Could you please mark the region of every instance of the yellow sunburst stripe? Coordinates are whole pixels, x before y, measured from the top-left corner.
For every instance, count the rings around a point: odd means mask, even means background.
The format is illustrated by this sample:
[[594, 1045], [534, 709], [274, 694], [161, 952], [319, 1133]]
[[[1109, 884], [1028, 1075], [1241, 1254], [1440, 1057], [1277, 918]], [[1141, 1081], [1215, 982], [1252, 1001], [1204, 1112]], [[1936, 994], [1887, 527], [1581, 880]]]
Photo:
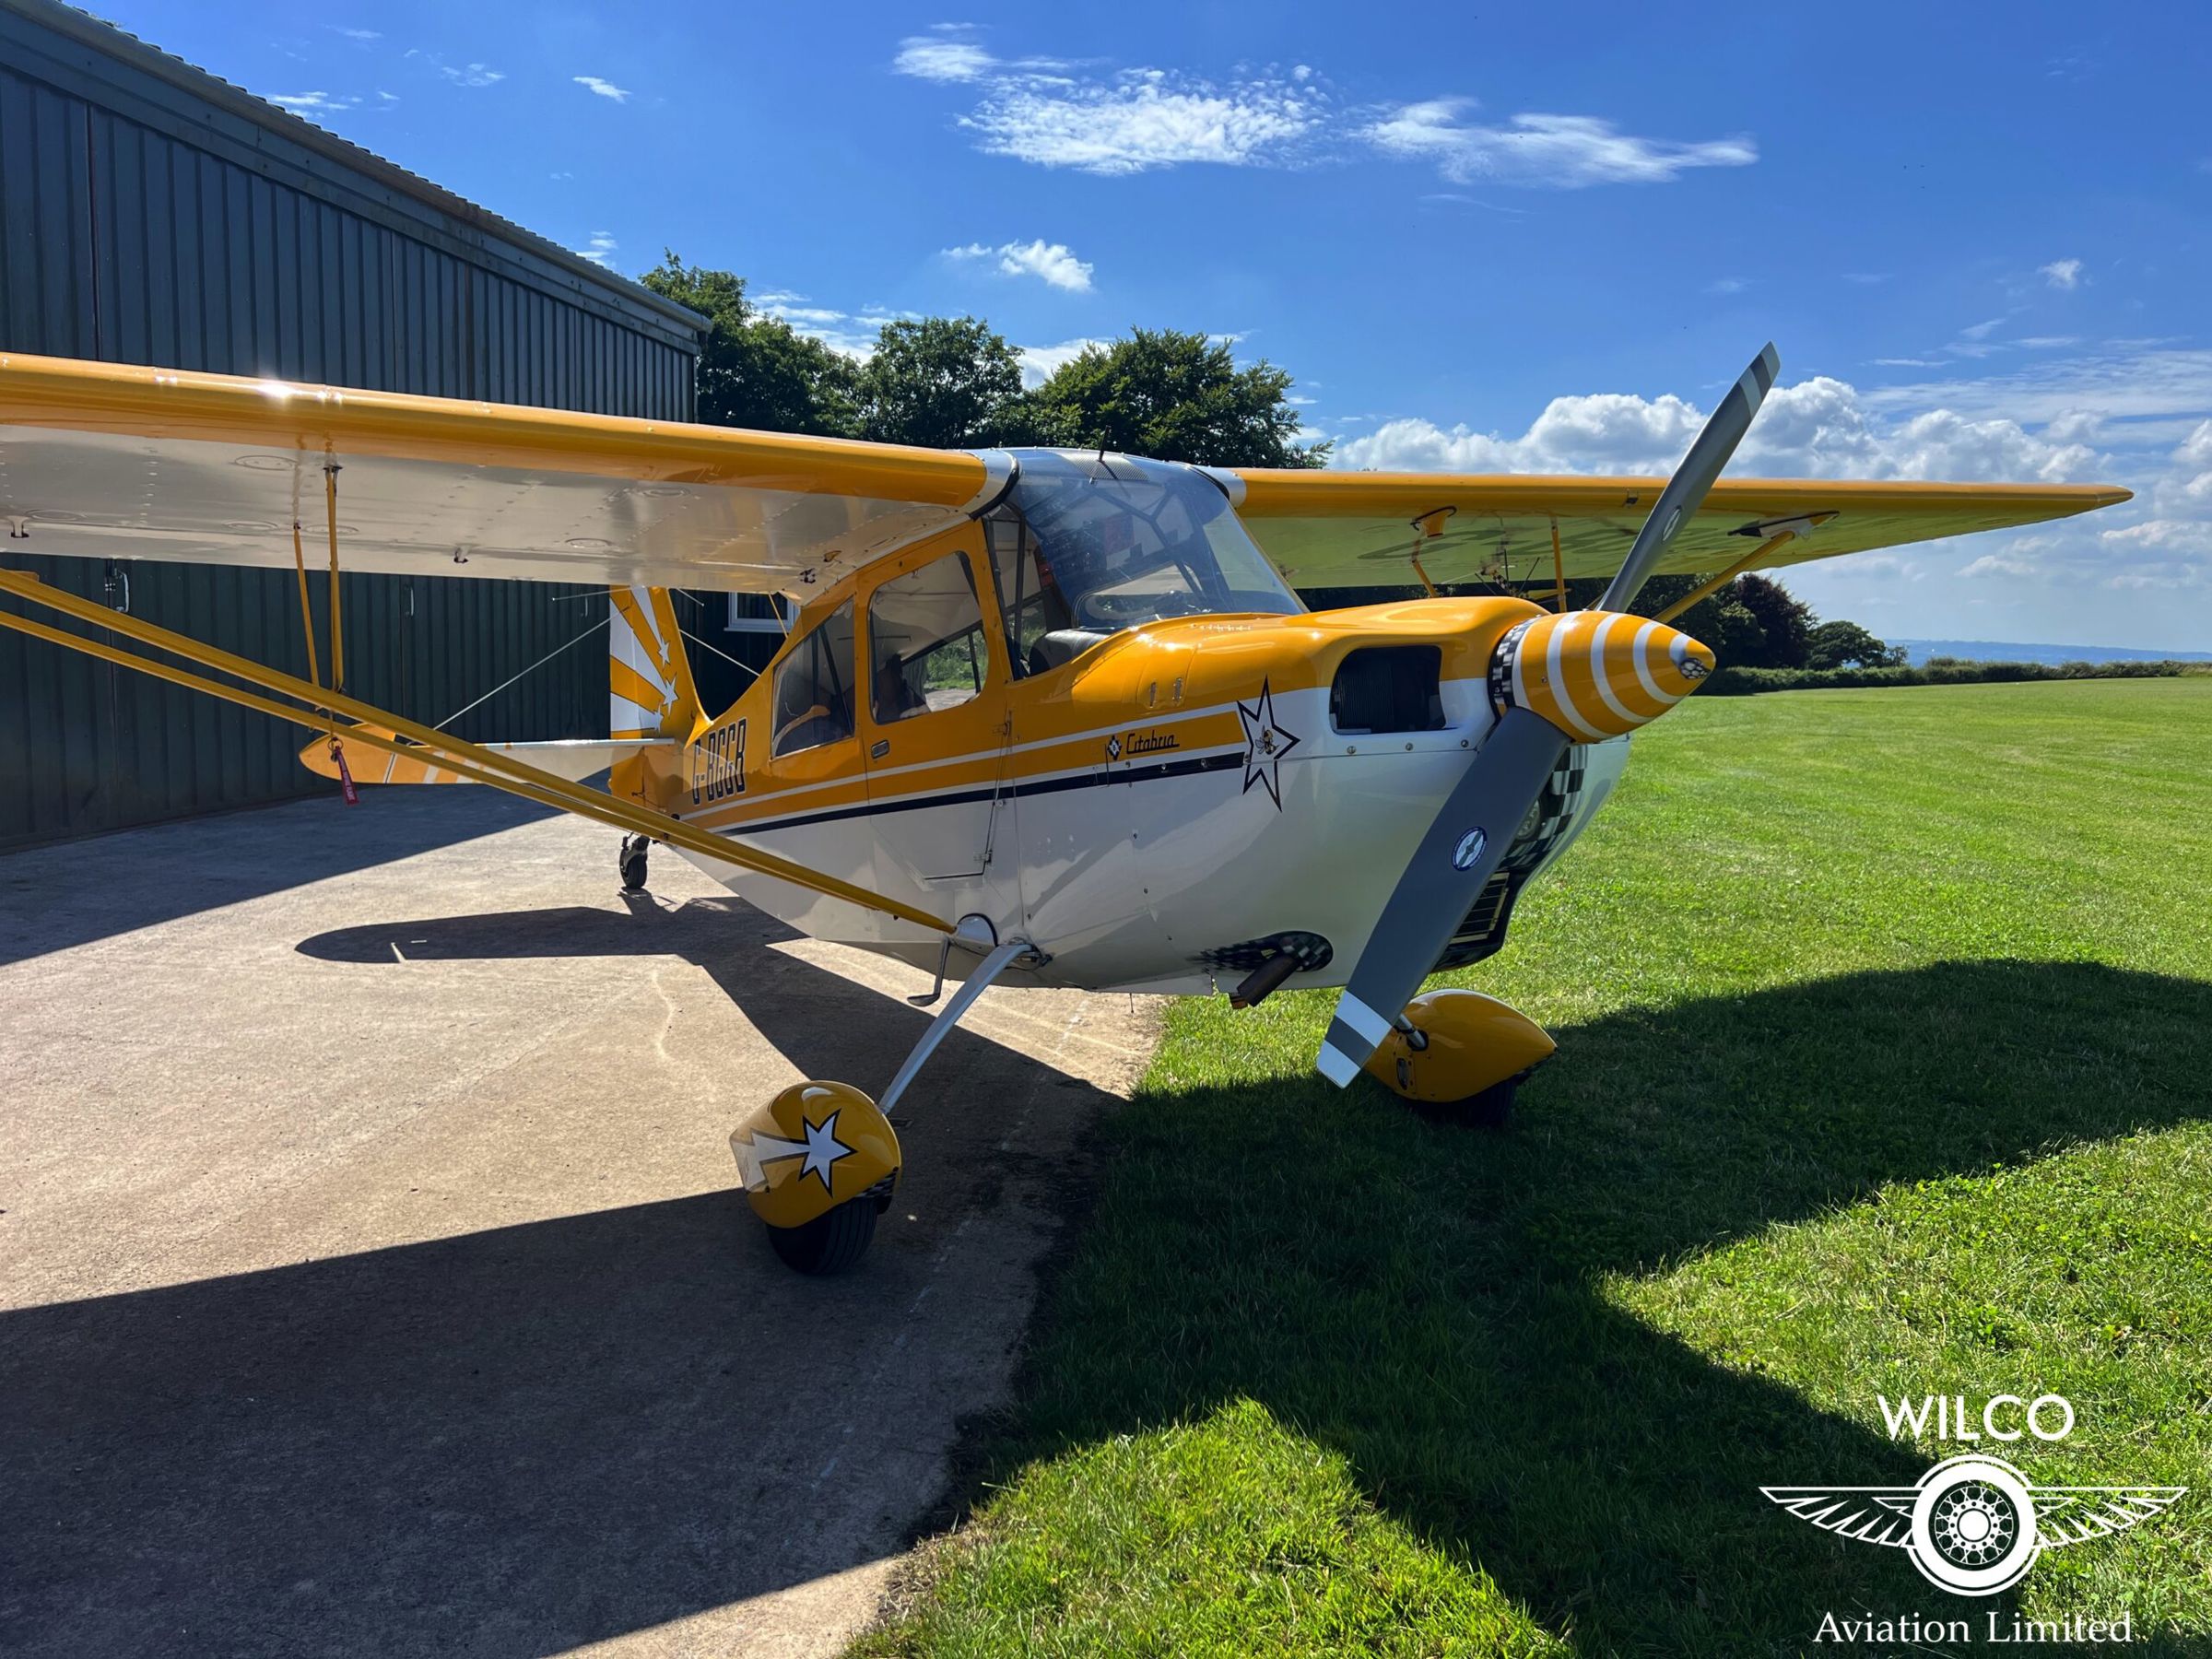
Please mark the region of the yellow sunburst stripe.
[[668, 699], [668, 689], [654, 684], [619, 658], [609, 656], [608, 665], [610, 692], [628, 700], [645, 712], [658, 713]]
[[676, 673], [672, 654], [675, 631], [673, 614], [664, 617], [660, 614], [667, 603], [665, 595], [656, 590], [647, 590], [655, 612], [654, 619], [665, 631], [665, 636], [647, 621], [631, 590], [618, 586], [609, 590], [614, 609], [622, 617], [650, 663], [653, 665], [666, 688], [675, 688]]

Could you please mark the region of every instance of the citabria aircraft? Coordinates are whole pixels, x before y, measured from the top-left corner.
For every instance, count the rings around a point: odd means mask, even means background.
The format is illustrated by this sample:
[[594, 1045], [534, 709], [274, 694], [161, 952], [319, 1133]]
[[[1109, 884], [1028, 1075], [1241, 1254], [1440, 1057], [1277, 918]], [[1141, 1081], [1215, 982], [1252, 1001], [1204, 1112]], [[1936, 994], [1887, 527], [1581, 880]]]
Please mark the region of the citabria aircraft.
[[[1742, 571], [2070, 515], [2127, 498], [2116, 488], [1718, 480], [1779, 371], [1769, 346], [1728, 392], [1671, 480], [1216, 469], [1096, 452], [942, 452], [37, 358], [0, 356], [0, 512], [15, 552], [292, 567], [298, 573], [311, 677], [295, 677], [5, 571], [0, 591], [96, 632], [0, 612], [0, 625], [264, 711], [317, 732], [302, 759], [344, 782], [486, 783], [620, 829], [623, 882], [641, 887], [649, 844], [666, 846], [805, 933], [908, 960], [960, 982], [880, 1099], [825, 1078], [765, 1101], [731, 1137], [746, 1191], [784, 1260], [806, 1272], [844, 1268], [864, 1252], [901, 1169], [888, 1112], [980, 992], [995, 982], [1170, 994], [1224, 988], [1247, 1006], [1285, 986], [1342, 988], [1316, 1064], [1339, 1087], [1366, 1072], [1404, 1098], [1493, 1116], [1553, 1044], [1538, 1026], [1491, 997], [1420, 984], [1499, 949], [1521, 893], [1583, 830], [1623, 771], [1630, 733], [1693, 692], [1715, 659], [1669, 620]], [[607, 739], [478, 746], [345, 694], [339, 568], [365, 572], [605, 582], [612, 592]], [[773, 665], [726, 711], [700, 707], [670, 597], [676, 588], [781, 595], [798, 610]], [[1430, 594], [1314, 612], [1293, 591], [1367, 587]], [[1709, 578], [1655, 618], [1630, 609], [1656, 573]], [[324, 677], [309, 599], [309, 545], [330, 582]], [[1570, 580], [1610, 579], [1595, 608], [1568, 608]], [[1439, 584], [1488, 587], [1487, 596], [1436, 596]]]

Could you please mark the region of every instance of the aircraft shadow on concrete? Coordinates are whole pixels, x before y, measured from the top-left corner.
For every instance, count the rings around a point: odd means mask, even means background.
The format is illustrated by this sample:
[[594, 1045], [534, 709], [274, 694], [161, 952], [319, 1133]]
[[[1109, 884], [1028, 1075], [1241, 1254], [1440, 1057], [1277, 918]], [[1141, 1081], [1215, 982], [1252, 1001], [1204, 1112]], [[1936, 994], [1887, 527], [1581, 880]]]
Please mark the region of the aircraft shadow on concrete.
[[[1765, 1502], [1762, 1483], [1912, 1483], [1926, 1461], [1764, 1379], [1716, 1365], [1609, 1303], [1601, 1284], [1860, 1200], [1884, 1183], [1986, 1171], [2066, 1145], [2198, 1119], [2212, 989], [2092, 966], [1971, 963], [1852, 977], [1607, 1018], [1573, 1029], [1502, 1135], [1420, 1123], [1378, 1091], [1279, 1083], [1156, 1096], [1124, 1115], [1115, 1138], [1155, 1171], [1138, 1192], [1109, 1190], [1088, 1236], [1117, 1241], [1062, 1280], [1023, 1384], [1033, 1404], [1019, 1440], [983, 1440], [972, 1473], [990, 1479], [1034, 1455], [1253, 1401], [1341, 1451], [1383, 1511], [1488, 1570], [1507, 1592], [1587, 1651], [1796, 1651], [1827, 1610], [1951, 1609], [1895, 1551], [1833, 1541]], [[0, 1316], [8, 1502], [0, 1647], [162, 1645], [162, 1631], [205, 1632], [213, 1646], [343, 1652], [433, 1647], [521, 1656], [645, 1628], [846, 1563], [758, 1562], [724, 1547], [732, 1513], [758, 1496], [759, 1355], [821, 1347], [825, 1330], [868, 1317], [867, 1276], [762, 1294], [762, 1262], [732, 1243], [743, 1200], [724, 1192]], [[730, 928], [709, 900], [641, 925], [701, 953], [736, 997], [774, 995], [803, 1068], [856, 1018], [924, 1017], [756, 944], [727, 962], [715, 954]], [[518, 955], [630, 949], [629, 917], [553, 912], [323, 935], [312, 953], [347, 961], [406, 931], [425, 954]], [[1054, 1371], [1112, 1349], [1111, 1382], [1076, 1400], [1052, 1393]], [[781, 1386], [826, 1384], [801, 1359]], [[1437, 1431], [1400, 1441], [1408, 1417]]]
[[[961, 1030], [940, 1047], [920, 1094], [911, 1177], [864, 1267], [842, 1279], [806, 1280], [779, 1265], [738, 1191], [731, 1189], [128, 1294], [0, 1313], [0, 1652], [445, 1652], [532, 1655], [628, 1633], [848, 1568], [867, 1558], [855, 1536], [816, 1539], [784, 1522], [825, 1502], [808, 1486], [830, 1459], [861, 1516], [898, 1528], [931, 1496], [912, 1465], [860, 1462], [839, 1429], [861, 1414], [897, 1425], [948, 1339], [928, 1325], [889, 1352], [927, 1277], [954, 1226], [992, 1207], [1023, 1153], [1003, 1144], [1008, 1100], [1039, 1088], [1072, 1124], [1111, 1097], [984, 1037]], [[627, 912], [585, 907], [374, 924], [306, 940], [303, 954], [394, 971], [394, 944], [410, 962], [600, 954], [698, 960], [806, 1076], [851, 1076], [879, 1089], [930, 1014], [763, 945], [792, 935], [735, 901], [703, 898], [669, 910], [641, 897]]]
[[[347, 810], [335, 794], [16, 851], [0, 857], [0, 966], [496, 833], [559, 815], [551, 809], [488, 789], [426, 788], [371, 791], [360, 810]], [[115, 880], [117, 864], [127, 865], [131, 879]], [[615, 837], [609, 832], [606, 858], [613, 868]]]
[[[762, 947], [805, 936], [734, 898], [693, 898], [671, 908], [645, 894], [621, 894], [624, 909], [569, 906], [370, 924], [328, 932], [300, 942], [299, 953], [324, 961], [391, 966], [394, 949], [409, 962], [610, 957], [676, 957], [705, 971], [752, 1024], [806, 1077], [837, 1077], [877, 1094], [935, 1013], [857, 985], [794, 956]], [[924, 1077], [933, 1082], [959, 1073], [962, 1053], [992, 1044], [962, 1027], [947, 1038]], [[880, 1077], [852, 1075], [855, 1021], [886, 1037], [879, 1049], [888, 1058]], [[947, 1091], [926, 1089], [933, 1100]]]

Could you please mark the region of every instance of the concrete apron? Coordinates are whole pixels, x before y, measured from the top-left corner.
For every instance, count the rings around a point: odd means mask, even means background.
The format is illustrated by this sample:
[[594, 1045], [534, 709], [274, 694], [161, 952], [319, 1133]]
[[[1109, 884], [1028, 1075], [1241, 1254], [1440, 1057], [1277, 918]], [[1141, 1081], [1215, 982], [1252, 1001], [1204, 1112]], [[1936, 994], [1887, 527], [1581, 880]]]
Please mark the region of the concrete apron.
[[649, 901], [618, 894], [615, 833], [467, 789], [370, 792], [358, 810], [322, 800], [116, 835], [0, 860], [0, 1648], [14, 1654], [122, 1652], [545, 1653], [594, 1643], [625, 1653], [830, 1653], [870, 1621], [905, 1532], [942, 1490], [959, 1418], [1003, 1400], [1076, 1137], [1137, 1076], [1155, 1039], [1153, 1005], [1127, 997], [994, 989], [942, 1048], [900, 1110], [909, 1165], [900, 1197], [854, 1275], [810, 1282], [780, 1266], [737, 1192], [724, 1137], [741, 1110], [802, 1076], [883, 1088], [928, 1018], [900, 1000], [924, 975], [789, 935], [668, 855], [655, 856]]

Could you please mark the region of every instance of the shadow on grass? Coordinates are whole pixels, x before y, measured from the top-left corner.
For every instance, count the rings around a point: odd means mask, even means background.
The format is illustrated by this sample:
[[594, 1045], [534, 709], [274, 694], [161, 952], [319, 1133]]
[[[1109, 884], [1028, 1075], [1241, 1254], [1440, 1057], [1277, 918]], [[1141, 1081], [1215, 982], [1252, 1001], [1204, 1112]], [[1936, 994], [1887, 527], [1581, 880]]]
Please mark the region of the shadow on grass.
[[[1051, 1291], [1014, 1415], [980, 1446], [978, 1479], [1003, 1482], [1029, 1459], [1253, 1398], [1305, 1434], [1341, 1450], [1383, 1512], [1482, 1566], [1547, 1624], [1592, 1652], [1753, 1653], [1807, 1647], [1825, 1609], [1983, 1618], [1990, 1606], [1946, 1596], [1917, 1577], [1902, 1551], [1840, 1542], [1766, 1503], [1763, 1483], [1912, 1483], [1926, 1461], [1770, 1382], [1723, 1368], [1607, 1303], [1603, 1276], [1652, 1274], [1724, 1241], [1862, 1199], [1885, 1183], [1988, 1170], [2057, 1147], [2203, 1117], [2212, 986], [2088, 965], [1981, 962], [1873, 973], [1609, 1018], [1561, 1032], [1560, 1054], [1523, 1090], [1516, 1124], [1501, 1134], [1423, 1124], [1367, 1082], [1341, 1094], [1306, 1080], [1150, 1091], [1110, 1125], [1117, 1154], [1099, 1206]], [[1914, 1394], [1963, 1383], [1904, 1379]]]

